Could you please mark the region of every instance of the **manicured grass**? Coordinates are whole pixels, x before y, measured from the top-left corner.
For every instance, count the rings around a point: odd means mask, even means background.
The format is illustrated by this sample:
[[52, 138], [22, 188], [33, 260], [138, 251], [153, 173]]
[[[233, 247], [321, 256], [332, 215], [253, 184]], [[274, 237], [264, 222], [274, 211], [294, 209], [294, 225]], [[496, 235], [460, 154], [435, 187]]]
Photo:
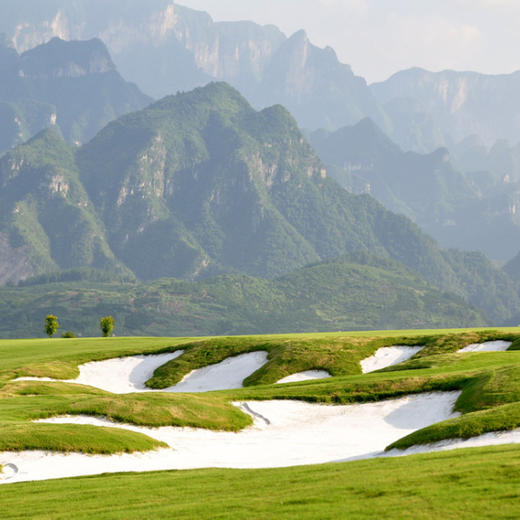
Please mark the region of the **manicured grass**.
[[[518, 427], [516, 404], [520, 403], [520, 351], [456, 354], [457, 349], [470, 343], [496, 339], [510, 339], [517, 346], [520, 336], [517, 328], [493, 330], [475, 329], [432, 331], [394, 331], [229, 337], [225, 338], [130, 338], [0, 341], [0, 383], [0, 450], [42, 449], [104, 453], [150, 449], [157, 446], [157, 442], [147, 438], [150, 445], [145, 446], [141, 435], [122, 430], [71, 425], [52, 425], [33, 423], [35, 419], [67, 414], [83, 414], [107, 417], [115, 421], [152, 426], [187, 426], [236, 431], [251, 423], [251, 418], [230, 403], [237, 400], [294, 399], [335, 404], [373, 401], [422, 392], [458, 390], [463, 391], [455, 407], [465, 414], [459, 418], [417, 432], [403, 441], [402, 447], [411, 442], [428, 442], [455, 435], [466, 436], [491, 431]], [[170, 351], [183, 348], [186, 353], [157, 370], [150, 383], [157, 387], [171, 386], [192, 369], [218, 362], [232, 355], [266, 349], [269, 353], [268, 363], [247, 379], [245, 388], [200, 394], [142, 393], [118, 395], [85, 386], [58, 382], [8, 381], [12, 377], [25, 375], [74, 378], [79, 363], [133, 354]], [[394, 344], [425, 345], [424, 350], [413, 359], [394, 368], [362, 375], [358, 361], [374, 353], [379, 347]], [[335, 376], [329, 379], [281, 385], [270, 384], [286, 375], [306, 369], [325, 369]], [[510, 414], [503, 413], [504, 406], [511, 406]]]
[[3, 518], [10, 520], [30, 518], [35, 520], [106, 519], [221, 519], [232, 520], [253, 519], [257, 520], [286, 519], [411, 519], [415, 520], [512, 519], [520, 517], [520, 446], [499, 446], [487, 448], [461, 450], [397, 458], [364, 460], [347, 463], [260, 470], [228, 470], [216, 469], [106, 475], [60, 480], [14, 484], [0, 487], [0, 502]]
[[453, 352], [471, 343], [486, 341], [490, 339], [504, 339], [515, 341], [520, 336], [504, 331], [468, 330], [455, 333], [445, 332], [433, 334], [429, 331], [396, 331], [401, 335], [381, 333], [306, 334], [269, 336], [229, 337], [204, 339], [183, 345], [186, 351], [183, 355], [169, 362], [156, 370], [154, 376], [146, 384], [151, 388], [160, 389], [169, 387], [177, 383], [192, 370], [219, 362], [231, 356], [261, 350], [268, 351], [268, 362], [244, 381], [245, 386], [264, 384], [272, 384], [284, 377], [293, 373], [313, 369], [327, 370], [332, 376], [361, 374], [360, 361], [374, 353], [378, 348], [395, 344], [408, 345], [422, 345], [426, 347], [418, 354], [417, 359], [425, 359], [433, 354], [441, 354]]
[[28, 425], [21, 423], [13, 423], [2, 426], [2, 432], [0, 438], [0, 451], [11, 451], [38, 450], [68, 452], [78, 452], [94, 454], [111, 454], [127, 452], [146, 451], [162, 447], [167, 447], [167, 445], [143, 434], [120, 429], [116, 427], [112, 428], [106, 427], [101, 428], [88, 425], [69, 425], [65, 428], [58, 424], [42, 424]]
[[59, 425], [36, 423], [30, 421], [64, 414], [103, 416], [116, 421], [148, 426], [185, 426], [236, 431], [252, 423], [252, 419], [221, 397], [213, 397], [202, 394], [187, 397], [181, 394], [169, 394], [161, 393], [116, 395], [86, 386], [61, 383], [46, 383], [30, 381], [8, 383], [0, 392], [0, 451], [34, 449], [96, 453], [108, 453], [144, 451], [164, 445], [145, 435], [116, 428], [102, 428], [67, 424]]
[[101, 360], [116, 357], [170, 350], [174, 351], [178, 345], [187, 341], [182, 338], [115, 338], [35, 339], [9, 340], [0, 340], [0, 384], [12, 378], [23, 376], [48, 377], [63, 379], [79, 376], [78, 365], [90, 361]]

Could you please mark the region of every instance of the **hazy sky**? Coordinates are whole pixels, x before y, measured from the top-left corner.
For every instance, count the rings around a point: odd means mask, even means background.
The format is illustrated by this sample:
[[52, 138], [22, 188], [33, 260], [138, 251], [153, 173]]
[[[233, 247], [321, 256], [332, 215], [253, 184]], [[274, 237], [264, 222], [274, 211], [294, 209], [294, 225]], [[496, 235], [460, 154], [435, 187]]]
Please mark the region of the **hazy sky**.
[[262, 24], [273, 23], [289, 35], [302, 28], [306, 30], [312, 42], [321, 47], [328, 45], [335, 49], [341, 61], [351, 64], [355, 73], [363, 76], [370, 82], [384, 79], [398, 70], [417, 65], [431, 70], [454, 69], [493, 73], [506, 73], [520, 69], [520, 0], [176, 0], [179, 4], [209, 12], [215, 20], [239, 20], [248, 19]]

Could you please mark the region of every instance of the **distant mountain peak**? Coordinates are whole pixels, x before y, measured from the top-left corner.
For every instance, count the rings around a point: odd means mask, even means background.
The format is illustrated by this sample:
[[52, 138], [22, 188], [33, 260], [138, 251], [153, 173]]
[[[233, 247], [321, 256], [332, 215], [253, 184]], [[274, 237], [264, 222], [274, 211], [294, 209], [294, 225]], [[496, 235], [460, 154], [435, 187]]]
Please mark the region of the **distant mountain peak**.
[[22, 54], [21, 57], [23, 76], [33, 78], [52, 78], [67, 77], [71, 78], [114, 71], [115, 67], [106, 47], [100, 39], [96, 38], [85, 41], [66, 41], [56, 37], [46, 43], [38, 46]]
[[300, 29], [292, 34], [289, 38], [289, 40], [298, 41], [308, 41], [308, 36], [305, 30], [304, 29]]

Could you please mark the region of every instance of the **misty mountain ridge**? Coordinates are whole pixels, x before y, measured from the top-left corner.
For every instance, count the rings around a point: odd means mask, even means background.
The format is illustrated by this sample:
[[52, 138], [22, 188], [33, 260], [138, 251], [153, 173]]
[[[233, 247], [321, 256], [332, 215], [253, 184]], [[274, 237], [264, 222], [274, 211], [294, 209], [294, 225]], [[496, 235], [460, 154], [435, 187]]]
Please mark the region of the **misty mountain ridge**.
[[433, 152], [425, 154], [404, 151], [387, 137], [370, 119], [366, 119], [353, 126], [345, 127], [334, 132], [317, 131], [310, 134], [310, 141], [332, 176], [347, 190], [354, 193], [370, 193], [388, 209], [408, 216], [443, 246], [482, 251], [489, 257], [503, 261], [510, 260], [518, 251], [520, 240], [520, 185], [507, 177], [501, 178], [492, 172], [482, 171], [461, 171], [453, 165], [451, 153], [445, 148], [440, 148]]
[[66, 140], [77, 144], [88, 141], [107, 123], [120, 115], [146, 106], [152, 100], [139, 91], [137, 87], [127, 82], [119, 75], [105, 46], [99, 39], [68, 42], [55, 38], [47, 43], [38, 46], [19, 55], [5, 40], [0, 46], [0, 68], [2, 75], [0, 86], [0, 118], [2, 125], [0, 132], [0, 153], [26, 140], [45, 128], [54, 127]]
[[17, 1], [6, 0], [3, 6], [4, 16], [0, 23], [0, 29], [12, 37], [17, 49], [28, 49], [55, 36], [70, 39], [83, 40], [98, 37], [104, 41], [123, 76], [138, 85], [146, 93], [156, 98], [201, 86], [212, 80], [226, 81], [242, 92], [257, 109], [279, 103], [285, 105], [304, 128], [332, 128], [356, 122], [364, 116], [370, 116], [385, 128], [386, 117], [364, 79], [354, 75], [350, 67], [340, 62], [331, 48], [321, 49], [312, 44], [303, 30], [288, 37], [272, 25], [263, 26], [250, 22], [214, 22], [208, 14], [187, 8], [167, 0], [152, 0], [145, 3], [136, 0], [124, 2], [124, 6], [115, 1], [108, 4], [101, 0], [77, 0], [73, 2], [45, 1], [32, 11], [21, 9]]
[[438, 72], [432, 72], [417, 67], [398, 72], [383, 82], [371, 84], [370, 87], [392, 121], [392, 138], [407, 149], [426, 151], [438, 146], [452, 147], [469, 136], [476, 135], [487, 146], [491, 146], [498, 140], [505, 140], [516, 144], [520, 139], [520, 101], [517, 94], [520, 87], [520, 71], [509, 74], [499, 74], [495, 75], [449, 70]]
[[494, 75], [453, 71], [431, 72], [418, 68], [398, 72], [385, 81], [367, 85], [364, 79], [354, 75], [350, 67], [340, 62], [331, 48], [320, 49], [310, 42], [303, 30], [288, 37], [273, 25], [262, 26], [251, 22], [214, 22], [208, 14], [181, 6], [169, 0], [151, 0], [145, 3], [139, 0], [113, 1], [107, 4], [104, 0], [76, 0], [72, 2], [45, 0], [29, 6], [16, 0], [4, 0], [0, 31], [6, 32], [21, 52], [54, 37], [82, 40], [98, 37], [104, 41], [123, 76], [138, 85], [145, 92], [157, 98], [182, 90], [189, 90], [213, 80], [226, 81], [240, 90], [256, 108], [282, 103], [290, 110], [302, 128], [335, 130], [370, 116], [403, 150], [430, 152], [441, 146], [451, 148], [468, 136], [477, 134], [489, 147], [502, 138], [516, 144], [520, 139], [520, 107], [517, 97], [520, 73]]

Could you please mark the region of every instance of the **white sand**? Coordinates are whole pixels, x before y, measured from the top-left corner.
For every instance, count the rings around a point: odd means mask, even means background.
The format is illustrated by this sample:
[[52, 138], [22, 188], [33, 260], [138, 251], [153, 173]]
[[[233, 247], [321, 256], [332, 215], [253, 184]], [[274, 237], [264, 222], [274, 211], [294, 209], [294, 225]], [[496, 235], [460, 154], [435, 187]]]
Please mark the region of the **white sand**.
[[331, 376], [329, 372], [322, 370], [308, 370], [289, 375], [277, 381], [276, 384], [296, 382], [319, 379], [330, 378]]
[[459, 392], [448, 392], [415, 395], [381, 402], [339, 406], [321, 405], [295, 401], [265, 401], [236, 404], [254, 417], [254, 425], [237, 433], [221, 432], [200, 429], [167, 427], [151, 428], [115, 423], [102, 418], [86, 417], [65, 417], [48, 419], [41, 422], [85, 424], [117, 427], [143, 433], [167, 443], [170, 448], [144, 453], [105, 456], [99, 455], [65, 454], [36, 451], [12, 453], [0, 453], [0, 461], [14, 465], [20, 470], [5, 482], [55, 478], [123, 471], [144, 471], [211, 467], [248, 468], [279, 467], [376, 456], [381, 454], [387, 445], [416, 430], [456, 415], [452, 411]]
[[11, 463], [5, 463], [1, 461], [0, 462], [0, 466], [3, 466], [0, 470], [0, 483], [9, 481], [13, 479], [16, 475], [18, 473], [18, 469], [17, 466]]
[[469, 352], [480, 352], [501, 351], [505, 351], [511, 346], [512, 342], [500, 340], [490, 341], [478, 344], [471, 344], [457, 351], [460, 353]]
[[405, 450], [400, 450], [396, 449], [386, 452], [384, 456], [398, 456], [437, 451], [452, 450], [452, 449], [474, 447], [481, 447], [494, 445], [520, 443], [520, 429], [502, 432], [492, 432], [467, 439], [449, 439], [430, 444], [413, 446]]
[[[86, 385], [119, 394], [126, 393], [154, 391], [145, 386], [145, 382], [152, 377], [155, 369], [183, 354], [183, 349], [176, 352], [156, 355], [142, 355], [110, 359], [102, 361], [90, 362], [79, 366], [80, 374], [78, 378], [71, 380], [59, 380], [65, 382]], [[201, 392], [215, 390], [240, 388], [244, 379], [264, 365], [267, 359], [267, 352], [261, 351], [236, 356], [228, 358], [221, 362], [191, 372], [177, 385], [160, 390], [166, 392]], [[22, 377], [14, 380], [59, 381], [49, 378]]]
[[184, 377], [182, 381], [176, 385], [166, 389], [167, 392], [202, 392], [216, 390], [242, 388], [243, 380], [260, 368], [266, 363], [268, 353], [265, 351], [259, 351], [230, 357], [217, 364], [209, 365], [203, 368], [197, 369], [192, 371]]
[[361, 361], [360, 362], [363, 373], [367, 373], [400, 363], [409, 359], [425, 347], [423, 346], [405, 346], [395, 345], [395, 346], [379, 348], [373, 355]]
[[[141, 355], [109, 359], [102, 361], [89, 362], [79, 366], [80, 374], [78, 378], [70, 380], [59, 380], [65, 382], [86, 385], [94, 387], [117, 394], [150, 391], [145, 385], [146, 381], [152, 377], [155, 369], [176, 358], [183, 354], [183, 349], [175, 352], [155, 355]], [[21, 377], [14, 381], [30, 380], [45, 381], [58, 381], [53, 379], [45, 378]]]

